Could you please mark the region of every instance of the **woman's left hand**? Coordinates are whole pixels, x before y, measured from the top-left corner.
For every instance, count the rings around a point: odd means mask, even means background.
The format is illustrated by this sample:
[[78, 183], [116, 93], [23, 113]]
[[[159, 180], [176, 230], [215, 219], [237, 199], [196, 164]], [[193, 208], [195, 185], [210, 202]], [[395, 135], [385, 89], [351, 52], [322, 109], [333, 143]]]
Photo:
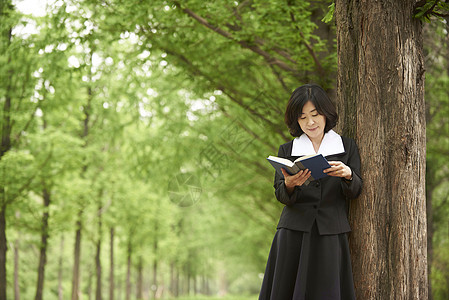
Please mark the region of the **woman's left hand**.
[[341, 177], [346, 179], [349, 180], [352, 178], [352, 172], [351, 168], [350, 168], [342, 162], [340, 161], [328, 161], [331, 166], [331, 168], [326, 169], [322, 172], [326, 173], [331, 176], [337, 177]]

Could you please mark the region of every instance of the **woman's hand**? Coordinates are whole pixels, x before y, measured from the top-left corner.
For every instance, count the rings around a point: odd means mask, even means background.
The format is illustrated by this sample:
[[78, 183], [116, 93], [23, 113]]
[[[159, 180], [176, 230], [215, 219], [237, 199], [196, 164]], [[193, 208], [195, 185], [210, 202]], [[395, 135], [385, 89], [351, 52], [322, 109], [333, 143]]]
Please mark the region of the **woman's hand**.
[[311, 175], [311, 173], [308, 169], [299, 171], [298, 173], [293, 175], [289, 175], [285, 170], [285, 169], [281, 168], [281, 170], [284, 176], [285, 181], [285, 185], [289, 194], [293, 192], [295, 186], [302, 186]]
[[331, 176], [344, 178], [348, 180], [351, 180], [352, 176], [352, 172], [351, 168], [350, 168], [342, 162], [340, 161], [328, 161], [331, 166], [331, 168], [326, 169], [322, 172], [326, 173]]

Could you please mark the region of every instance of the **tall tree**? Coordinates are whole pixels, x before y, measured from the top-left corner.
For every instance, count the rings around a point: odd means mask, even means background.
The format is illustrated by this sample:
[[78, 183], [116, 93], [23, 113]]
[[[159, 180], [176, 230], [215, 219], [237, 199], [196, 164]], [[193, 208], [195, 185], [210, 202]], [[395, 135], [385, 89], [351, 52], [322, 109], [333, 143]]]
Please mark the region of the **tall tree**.
[[421, 20], [414, 18], [415, 0], [395, 1], [337, 1], [335, 7], [337, 31], [338, 59], [337, 97], [345, 134], [355, 137], [360, 148], [364, 182], [364, 191], [358, 200], [351, 202], [350, 217], [353, 230], [350, 238], [356, 294], [361, 299], [427, 299], [426, 205], [425, 200], [425, 157], [426, 149], [424, 89], [424, 72], [422, 30]]

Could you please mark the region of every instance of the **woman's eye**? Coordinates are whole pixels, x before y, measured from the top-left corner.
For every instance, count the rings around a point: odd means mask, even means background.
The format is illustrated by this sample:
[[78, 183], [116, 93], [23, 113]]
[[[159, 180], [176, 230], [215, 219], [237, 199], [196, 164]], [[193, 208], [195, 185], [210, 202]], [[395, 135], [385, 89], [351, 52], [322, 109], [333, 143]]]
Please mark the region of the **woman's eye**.
[[303, 120], [307, 119], [304, 117], [299, 118], [302, 120]]

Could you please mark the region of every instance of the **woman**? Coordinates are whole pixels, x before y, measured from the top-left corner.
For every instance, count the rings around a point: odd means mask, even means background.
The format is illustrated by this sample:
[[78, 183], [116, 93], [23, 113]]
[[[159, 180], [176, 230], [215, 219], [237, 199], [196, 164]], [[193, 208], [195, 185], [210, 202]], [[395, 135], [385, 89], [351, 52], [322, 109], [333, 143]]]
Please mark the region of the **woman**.
[[280, 146], [278, 156], [292, 160], [304, 155], [322, 153], [332, 167], [325, 170], [327, 177], [304, 184], [310, 176], [310, 171], [305, 170], [291, 176], [282, 168], [283, 175], [275, 174], [274, 187], [277, 200], [285, 205], [278, 224], [268, 259], [259, 299], [283, 300], [298, 299], [316, 300], [327, 299], [355, 299], [351, 265], [347, 234], [350, 230], [347, 214], [347, 200], [357, 197], [361, 193], [362, 183], [360, 172], [360, 159], [357, 146], [353, 140], [339, 135], [331, 129], [336, 125], [338, 117], [333, 104], [323, 89], [317, 85], [307, 84], [296, 89], [290, 97], [285, 114], [285, 121], [291, 134], [295, 139]]

